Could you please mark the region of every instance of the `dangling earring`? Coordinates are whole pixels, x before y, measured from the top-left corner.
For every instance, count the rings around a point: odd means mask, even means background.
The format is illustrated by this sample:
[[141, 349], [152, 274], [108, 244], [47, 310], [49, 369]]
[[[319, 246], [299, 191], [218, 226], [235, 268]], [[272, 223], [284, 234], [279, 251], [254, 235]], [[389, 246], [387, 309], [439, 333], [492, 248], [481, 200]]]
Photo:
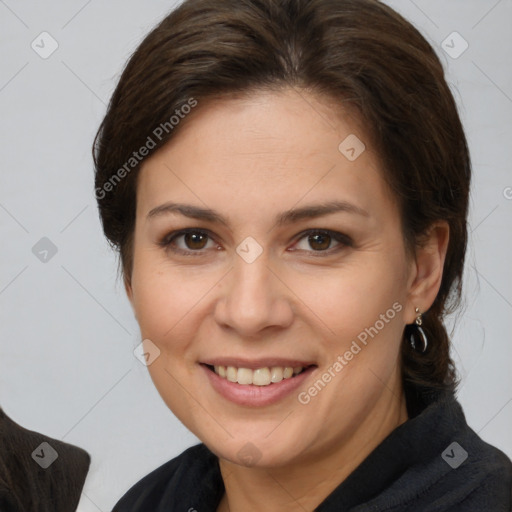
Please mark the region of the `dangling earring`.
[[421, 353], [425, 353], [428, 346], [428, 342], [427, 337], [422, 327], [422, 314], [416, 306], [415, 311], [417, 315], [415, 322], [415, 324], [411, 324], [409, 332], [409, 341], [412, 348], [417, 351]]

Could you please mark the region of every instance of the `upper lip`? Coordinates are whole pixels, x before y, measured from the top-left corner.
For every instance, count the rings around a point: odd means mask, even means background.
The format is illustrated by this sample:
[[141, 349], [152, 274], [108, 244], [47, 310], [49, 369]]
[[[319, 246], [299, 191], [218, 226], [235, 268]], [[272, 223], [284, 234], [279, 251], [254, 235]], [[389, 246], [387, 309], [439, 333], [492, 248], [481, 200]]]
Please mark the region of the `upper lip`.
[[296, 359], [288, 359], [276, 357], [272, 357], [255, 359], [250, 360], [237, 357], [221, 357], [217, 358], [212, 358], [201, 361], [202, 364], [213, 366], [230, 366], [238, 368], [242, 368], [255, 369], [267, 367], [306, 367], [314, 365], [316, 364], [314, 362]]

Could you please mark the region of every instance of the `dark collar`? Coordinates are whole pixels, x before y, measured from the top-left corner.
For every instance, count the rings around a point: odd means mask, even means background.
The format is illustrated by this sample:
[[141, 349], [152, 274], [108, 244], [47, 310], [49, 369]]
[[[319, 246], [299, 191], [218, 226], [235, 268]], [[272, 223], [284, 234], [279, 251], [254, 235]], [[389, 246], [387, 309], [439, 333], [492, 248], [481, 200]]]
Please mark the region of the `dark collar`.
[[[433, 502], [440, 504], [435, 510], [441, 512], [452, 512], [457, 504], [474, 495], [475, 489], [485, 489], [484, 503], [496, 503], [489, 501], [494, 494], [498, 503], [511, 502], [506, 496], [512, 477], [512, 467], [507, 457], [498, 450], [483, 442], [468, 426], [462, 409], [451, 391], [432, 393], [423, 399], [423, 408], [387, 436], [365, 459], [317, 508], [317, 512], [361, 511], [380, 511], [430, 510]], [[188, 511], [215, 512], [225, 490], [217, 458], [203, 443], [192, 447], [143, 478], [118, 503], [112, 512], [140, 512], [150, 510], [157, 512]], [[457, 469], [453, 467], [460, 455], [453, 443], [470, 453], [469, 460]], [[466, 508], [456, 510], [499, 510], [493, 506]]]
[[351, 508], [374, 499], [380, 510], [396, 505], [396, 488], [401, 488], [398, 496], [400, 501], [412, 500], [449, 473], [452, 468], [442, 459], [441, 455], [457, 437], [457, 431], [468, 429], [463, 410], [450, 391], [432, 393], [423, 397], [424, 408], [389, 434], [345, 480], [331, 493], [317, 509], [318, 512], [332, 512]]

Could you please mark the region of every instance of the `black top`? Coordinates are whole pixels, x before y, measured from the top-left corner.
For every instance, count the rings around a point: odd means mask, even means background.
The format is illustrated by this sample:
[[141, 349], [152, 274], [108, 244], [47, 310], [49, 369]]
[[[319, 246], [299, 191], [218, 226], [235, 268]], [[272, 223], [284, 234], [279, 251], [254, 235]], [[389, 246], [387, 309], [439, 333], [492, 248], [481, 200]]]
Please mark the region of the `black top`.
[[[451, 392], [433, 394], [422, 410], [391, 432], [343, 482], [317, 507], [316, 512], [399, 512], [403, 511], [456, 512], [512, 512], [512, 463], [504, 453], [483, 441], [467, 424], [462, 408]], [[203, 443], [187, 449], [179, 456], [164, 464], [140, 480], [118, 501], [112, 512], [166, 512], [196, 510], [202, 512], [215, 512], [223, 494], [224, 489], [217, 458]]]
[[81, 448], [24, 428], [15, 422], [0, 407], [0, 512], [72, 512], [76, 510], [91, 460], [89, 454]]

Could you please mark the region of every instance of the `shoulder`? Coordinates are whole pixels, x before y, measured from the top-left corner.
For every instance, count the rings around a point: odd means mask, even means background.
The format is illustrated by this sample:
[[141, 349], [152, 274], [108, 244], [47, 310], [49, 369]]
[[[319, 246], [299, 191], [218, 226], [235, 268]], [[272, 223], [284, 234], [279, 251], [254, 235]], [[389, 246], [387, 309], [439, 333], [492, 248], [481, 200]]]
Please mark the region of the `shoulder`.
[[389, 473], [372, 500], [366, 503], [376, 510], [391, 512], [410, 510], [435, 510], [439, 512], [472, 512], [476, 510], [499, 512], [510, 512], [512, 508], [512, 462], [502, 451], [484, 441], [467, 423], [462, 407], [453, 394], [448, 393], [433, 400], [418, 414], [396, 429], [367, 460], [367, 468], [375, 476], [379, 467], [383, 473]]
[[48, 436], [37, 431], [30, 430], [15, 422], [0, 406], [0, 510], [50, 510], [54, 511], [75, 510], [78, 504], [91, 461], [89, 453], [82, 448]]
[[[450, 396], [440, 402], [435, 414], [428, 416], [426, 424], [441, 442], [439, 456], [433, 451], [431, 460], [425, 461], [435, 484], [422, 491], [420, 501], [427, 498], [430, 503], [434, 499], [439, 499], [440, 510], [450, 510], [450, 512], [467, 512], [475, 510], [491, 510], [495, 512], [510, 512], [512, 508], [512, 462], [502, 451], [483, 440], [468, 424], [461, 405], [455, 396]], [[432, 438], [427, 444], [437, 444]]]
[[209, 482], [220, 478], [220, 473], [218, 469], [218, 458], [202, 443], [189, 448], [176, 457], [160, 466], [145, 476], [132, 486], [119, 500], [111, 512], [134, 512], [150, 510], [155, 511], [180, 509], [176, 501], [198, 491], [199, 487]]
[[[460, 436], [460, 442], [452, 447], [448, 447], [443, 454], [444, 459], [454, 465], [447, 477], [447, 483], [458, 484], [461, 490], [460, 507], [454, 510], [491, 510], [509, 512], [512, 508], [512, 463], [505, 453], [486, 442], [475, 432], [468, 427]], [[458, 461], [453, 462], [458, 458], [462, 461], [459, 466]]]

